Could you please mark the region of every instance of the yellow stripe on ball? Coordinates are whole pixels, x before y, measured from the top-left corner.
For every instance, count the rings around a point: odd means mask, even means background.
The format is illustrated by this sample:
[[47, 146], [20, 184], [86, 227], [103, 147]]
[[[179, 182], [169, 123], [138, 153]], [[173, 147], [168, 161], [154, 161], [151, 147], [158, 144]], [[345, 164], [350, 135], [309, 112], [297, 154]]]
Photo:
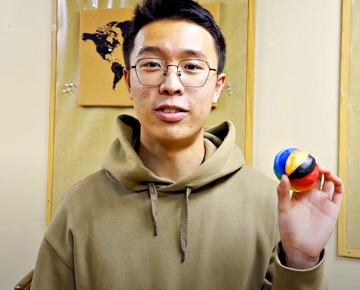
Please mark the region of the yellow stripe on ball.
[[294, 172], [308, 157], [308, 152], [301, 150], [297, 150], [299, 151], [295, 151], [291, 154], [289, 156], [286, 163], [285, 172], [287, 176], [288, 176]]

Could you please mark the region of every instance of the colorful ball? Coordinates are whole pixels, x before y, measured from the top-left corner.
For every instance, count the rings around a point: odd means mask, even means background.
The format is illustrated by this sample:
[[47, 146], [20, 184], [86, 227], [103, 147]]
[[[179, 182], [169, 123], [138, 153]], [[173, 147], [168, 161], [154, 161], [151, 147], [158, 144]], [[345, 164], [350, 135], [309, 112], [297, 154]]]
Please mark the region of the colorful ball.
[[288, 148], [281, 150], [275, 157], [273, 170], [279, 181], [284, 174], [288, 176], [291, 184], [291, 189], [296, 192], [306, 191], [312, 188], [316, 183], [319, 178], [320, 174], [315, 158], [305, 151], [294, 148]]

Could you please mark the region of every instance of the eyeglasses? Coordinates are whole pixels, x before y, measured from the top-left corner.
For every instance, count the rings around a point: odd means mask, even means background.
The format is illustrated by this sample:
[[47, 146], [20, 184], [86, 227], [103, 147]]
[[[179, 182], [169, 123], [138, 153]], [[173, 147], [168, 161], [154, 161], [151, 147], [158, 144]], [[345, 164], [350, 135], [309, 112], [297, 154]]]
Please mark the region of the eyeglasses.
[[155, 87], [160, 85], [165, 79], [167, 75], [168, 71], [168, 67], [172, 66], [176, 67], [177, 71], [176, 72], [184, 87], [200, 87], [204, 86], [208, 78], [211, 71], [218, 71], [215, 69], [210, 67], [207, 61], [199, 59], [186, 59], [182, 60], [176, 65], [172, 64], [168, 65], [165, 60], [157, 58], [140, 58], [134, 65], [129, 68], [135, 69], [136, 74], [139, 81], [142, 85], [147, 86]]

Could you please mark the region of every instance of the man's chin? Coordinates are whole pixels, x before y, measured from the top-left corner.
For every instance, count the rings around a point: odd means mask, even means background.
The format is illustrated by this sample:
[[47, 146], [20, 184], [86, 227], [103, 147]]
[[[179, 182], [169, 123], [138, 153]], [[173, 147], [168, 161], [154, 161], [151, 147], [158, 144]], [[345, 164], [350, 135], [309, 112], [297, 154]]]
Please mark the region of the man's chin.
[[174, 127], [165, 129], [166, 130], [161, 130], [154, 139], [155, 143], [156, 142], [155, 140], [161, 144], [162, 144], [167, 147], [175, 149], [176, 148], [182, 148], [190, 146], [194, 144], [198, 138], [203, 138], [202, 129], [197, 131], [195, 131], [181, 130], [185, 128], [179, 128], [179, 126], [176, 127], [176, 129], [174, 125]]

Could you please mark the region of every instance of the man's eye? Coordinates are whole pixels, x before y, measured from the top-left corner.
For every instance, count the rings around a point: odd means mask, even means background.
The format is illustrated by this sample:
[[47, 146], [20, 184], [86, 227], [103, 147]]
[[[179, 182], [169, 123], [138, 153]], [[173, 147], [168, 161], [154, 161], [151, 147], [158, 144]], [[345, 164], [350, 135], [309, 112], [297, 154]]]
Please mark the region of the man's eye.
[[148, 68], [152, 69], [161, 68], [161, 64], [156, 62], [144, 62], [146, 63], [142, 63], [140, 67], [142, 68], [146, 68], [150, 69]]
[[193, 60], [189, 61], [185, 61], [181, 63], [181, 70], [185, 72], [192, 73], [199, 73], [205, 70], [206, 64], [199, 60]]
[[201, 67], [195, 64], [186, 64], [184, 67], [185, 69], [190, 71], [194, 71], [202, 69]]
[[151, 62], [146, 65], [149, 67], [160, 67], [160, 65], [159, 64], [154, 62]]

